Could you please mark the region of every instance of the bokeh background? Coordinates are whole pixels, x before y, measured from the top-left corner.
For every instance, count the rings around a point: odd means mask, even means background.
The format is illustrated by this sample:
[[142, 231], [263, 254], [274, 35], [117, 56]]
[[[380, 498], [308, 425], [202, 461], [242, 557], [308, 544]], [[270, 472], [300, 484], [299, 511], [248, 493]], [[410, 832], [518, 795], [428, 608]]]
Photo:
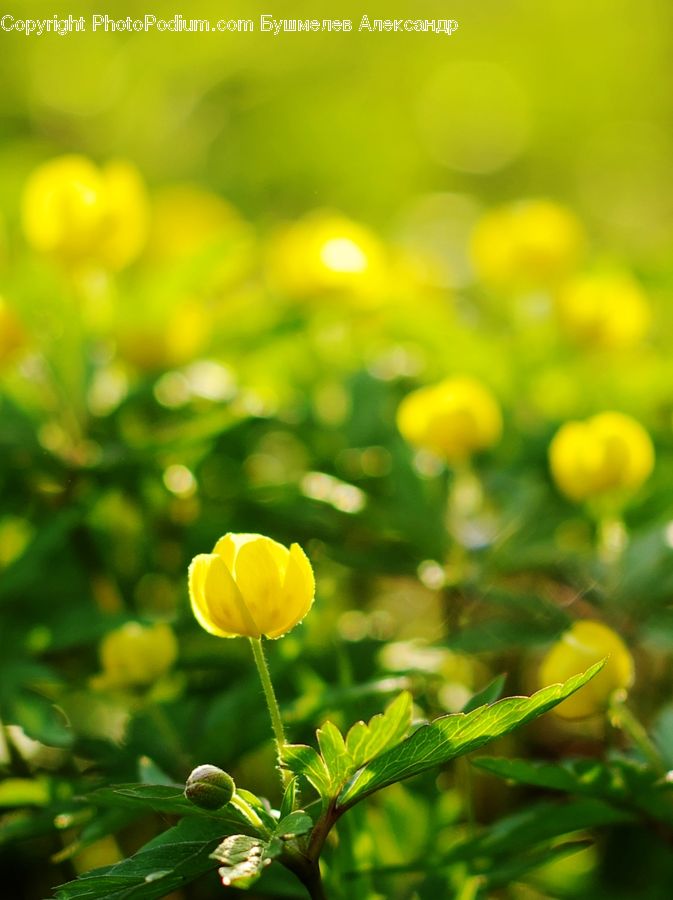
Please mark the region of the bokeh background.
[[[245, 642], [221, 642], [198, 630], [189, 610], [185, 578], [189, 561], [227, 531], [258, 532], [306, 547], [319, 579], [315, 610], [300, 629], [270, 650], [292, 739], [305, 741], [328, 714], [342, 725], [378, 711], [399, 687], [413, 686], [422, 716], [456, 711], [497, 673], [508, 672], [507, 693], [536, 688], [536, 669], [544, 648], [579, 614], [603, 619], [628, 639], [636, 658], [635, 706], [671, 764], [673, 494], [672, 127], [670, 72], [673, 10], [667, 0], [455, 1], [334, 6], [324, 13], [302, 2], [271, 10], [240, 2], [143, 5], [110, 1], [104, 11], [74, 0], [60, 13], [246, 18], [270, 12], [277, 18], [454, 18], [456, 34], [310, 33], [0, 35], [0, 717], [3, 727], [0, 864], [29, 899], [42, 897], [75, 874], [131, 853], [166, 825], [160, 817], [119, 818], [73, 799], [100, 784], [161, 778], [181, 782], [196, 763], [211, 762], [234, 772], [237, 782], [277, 799], [263, 706]], [[564, 498], [550, 477], [546, 448], [560, 424], [606, 410], [627, 412], [647, 427], [656, 447], [655, 473], [619, 512], [619, 560], [610, 557], [596, 510]], [[620, 823], [560, 862], [487, 877], [480, 890], [509, 897], [667, 897], [673, 866], [668, 834]], [[491, 389], [503, 408], [503, 439], [474, 461], [470, 476], [406, 445], [396, 426], [396, 408], [409, 390], [455, 373], [476, 377]], [[413, 863], [428, 847], [449, 848], [465, 820], [460, 778], [451, 772], [391, 792], [360, 819], [335, 871]], [[578, 753], [600, 759], [616, 741], [602, 719], [573, 725], [545, 719], [499, 748], [503, 753], [557, 759]], [[105, 213], [94, 238], [49, 247], [53, 209], [39, 199], [72, 177], [97, 183]], [[447, 896], [465, 881], [464, 861], [429, 873], [415, 869], [350, 881], [353, 897]], [[160, 627], [156, 670], [120, 675], [104, 637], [131, 622]], [[475, 783], [477, 817], [485, 826], [539, 798], [480, 774]], [[50, 2], [5, 3], [2, 11], [22, 18], [54, 15]], [[214, 897], [221, 891], [212, 872], [179, 896]], [[582, 314], [597, 292], [597, 312], [588, 324]], [[273, 883], [266, 896], [298, 896]], [[42, 165], [74, 154], [63, 170]]]

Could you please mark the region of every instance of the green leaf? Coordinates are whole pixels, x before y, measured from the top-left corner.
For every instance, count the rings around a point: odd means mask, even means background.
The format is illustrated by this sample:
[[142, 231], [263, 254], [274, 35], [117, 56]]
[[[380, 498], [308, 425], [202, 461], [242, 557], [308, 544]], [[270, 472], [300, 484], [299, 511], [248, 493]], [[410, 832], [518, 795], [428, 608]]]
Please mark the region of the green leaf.
[[85, 799], [94, 805], [106, 807], [151, 811], [160, 813], [184, 816], [208, 818], [219, 821], [225, 831], [227, 825], [238, 830], [250, 830], [250, 823], [235, 807], [228, 805], [217, 811], [201, 809], [185, 798], [182, 785], [153, 785], [132, 783], [116, 785], [98, 789], [87, 794]]
[[112, 866], [87, 873], [76, 880], [60, 886], [56, 891], [56, 900], [108, 900], [156, 900], [192, 881], [213, 867], [210, 855], [222, 838], [223, 825], [221, 821], [189, 818], [185, 818], [177, 825], [158, 836], [138, 851], [135, 855]]
[[467, 863], [474, 873], [490, 873], [499, 861], [509, 862], [567, 836], [586, 832], [592, 829], [637, 821], [635, 814], [622, 810], [618, 810], [601, 800], [590, 798], [584, 798], [566, 803], [542, 802], [512, 814], [496, 822], [474, 837], [460, 839], [447, 851], [438, 856], [425, 856], [409, 864], [384, 868], [378, 866], [374, 871], [401, 874], [453, 866], [457, 863]]
[[298, 779], [294, 776], [288, 783], [283, 795], [280, 810], [281, 819], [290, 814], [298, 803], [299, 793]]
[[253, 884], [260, 876], [263, 871], [280, 853], [282, 849], [282, 842], [277, 838], [273, 838], [268, 842], [242, 835], [234, 835], [226, 838], [211, 854], [211, 858], [215, 859], [223, 864], [218, 870], [223, 886], [228, 887], [232, 885], [239, 887], [246, 888]]
[[329, 774], [330, 784], [330, 793], [338, 792], [339, 788], [353, 770], [353, 764], [350, 755], [347, 751], [344, 739], [338, 728], [332, 722], [327, 721], [316, 732], [321, 754]]
[[661, 781], [652, 770], [626, 759], [616, 759], [607, 764], [597, 760], [571, 760], [560, 763], [544, 763], [496, 758], [481, 757], [472, 761], [474, 766], [516, 783], [603, 799], [620, 809], [629, 809], [645, 813], [648, 817], [673, 825], [673, 785], [666, 781]]
[[466, 714], [483, 705], [493, 703], [500, 699], [503, 691], [506, 679], [506, 674], [501, 674], [488, 683], [482, 690], [474, 694], [467, 702], [461, 711]]
[[285, 840], [308, 833], [313, 827], [313, 822], [309, 815], [302, 810], [297, 810], [282, 818], [277, 825], [275, 831], [275, 835]]
[[411, 726], [412, 698], [410, 692], [404, 691], [391, 702], [383, 713], [375, 715], [368, 723], [361, 721], [351, 727], [345, 740], [336, 726], [327, 720], [316, 732], [321, 754], [306, 745], [291, 745], [287, 747], [284, 756], [285, 764], [293, 773], [303, 775], [311, 782], [325, 802], [337, 796], [344, 784], [360, 766], [396, 745], [406, 737]]
[[11, 704], [11, 708], [6, 717], [9, 722], [19, 724], [28, 736], [47, 745], [62, 748], [67, 748], [72, 744], [74, 736], [72, 731], [69, 727], [62, 712], [55, 706], [51, 700], [32, 690], [25, 689], [17, 693]]
[[387, 750], [394, 747], [407, 736], [411, 727], [412, 707], [412, 696], [408, 691], [404, 691], [386, 707], [384, 713], [375, 715], [366, 726], [363, 722], [356, 723], [349, 731], [346, 738], [347, 751], [354, 767], [358, 768]]
[[551, 709], [584, 685], [602, 668], [604, 661], [600, 661], [582, 674], [576, 675], [563, 684], [549, 686], [528, 697], [510, 697], [488, 706], [483, 706], [469, 713], [444, 716], [421, 728], [404, 741], [366, 764], [358, 771], [339, 796], [339, 805], [346, 808], [377, 790], [447, 762], [455, 757], [466, 754], [507, 733]]
[[331, 785], [330, 774], [322, 758], [315, 749], [307, 745], [286, 745], [283, 752], [283, 764], [295, 775], [302, 775], [312, 784], [321, 797], [329, 797]]

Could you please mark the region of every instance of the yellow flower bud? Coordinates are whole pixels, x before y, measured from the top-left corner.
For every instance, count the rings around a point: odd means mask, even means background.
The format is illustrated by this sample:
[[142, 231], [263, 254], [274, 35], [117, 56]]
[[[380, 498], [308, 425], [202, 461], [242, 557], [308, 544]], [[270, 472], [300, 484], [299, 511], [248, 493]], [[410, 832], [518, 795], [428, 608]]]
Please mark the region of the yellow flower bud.
[[415, 446], [429, 450], [451, 462], [457, 462], [465, 459], [475, 452], [491, 446], [499, 440], [502, 430], [502, 416], [496, 399], [486, 387], [476, 380], [469, 377], [460, 376], [446, 379], [437, 384], [421, 388], [409, 394], [399, 406], [397, 417], [398, 428], [405, 439]]
[[295, 543], [288, 549], [270, 538], [256, 534], [234, 534], [228, 533], [217, 542], [211, 554], [200, 554], [193, 559], [189, 569], [189, 591], [193, 613], [201, 626], [210, 633], [222, 637], [244, 636], [278, 638], [287, 633], [306, 616], [314, 601], [315, 583], [311, 565], [300, 546]]
[[563, 287], [556, 298], [556, 306], [561, 325], [568, 335], [581, 343], [608, 348], [624, 348], [638, 343], [644, 336], [651, 322], [651, 313], [647, 298], [635, 280], [624, 274], [591, 274], [576, 278]]
[[100, 648], [100, 657], [103, 670], [103, 674], [97, 681], [98, 686], [120, 688], [145, 686], [154, 682], [167, 673], [177, 658], [178, 650], [177, 640], [171, 628], [163, 622], [147, 627], [132, 621], [109, 633], [103, 638]]
[[69, 155], [46, 162], [37, 168], [29, 179], [23, 195], [22, 212], [24, 230], [29, 243], [39, 252], [54, 257], [66, 265], [95, 264], [114, 270], [122, 269], [138, 256], [146, 239], [148, 214], [144, 185], [134, 166], [121, 161], [111, 162], [99, 168], [83, 156]]
[[551, 284], [572, 271], [579, 261], [584, 243], [584, 234], [581, 224], [571, 212], [558, 204], [544, 200], [527, 200], [494, 209], [486, 213], [476, 225], [471, 242], [471, 255], [477, 275], [486, 282], [500, 288], [511, 289]]
[[631, 654], [620, 636], [601, 622], [590, 620], [581, 620], [574, 623], [552, 647], [542, 661], [539, 671], [539, 682], [541, 687], [565, 681], [606, 657], [606, 662], [602, 670], [580, 690], [554, 708], [554, 712], [563, 718], [578, 719], [597, 714], [605, 710], [613, 691], [630, 688], [634, 679], [634, 663]]
[[552, 440], [549, 450], [550, 466], [553, 477], [561, 491], [577, 502], [614, 492], [635, 491], [641, 486], [651, 473], [654, 465], [654, 449], [647, 431], [633, 418], [617, 412], [605, 412], [584, 421], [572, 421], [563, 425]]

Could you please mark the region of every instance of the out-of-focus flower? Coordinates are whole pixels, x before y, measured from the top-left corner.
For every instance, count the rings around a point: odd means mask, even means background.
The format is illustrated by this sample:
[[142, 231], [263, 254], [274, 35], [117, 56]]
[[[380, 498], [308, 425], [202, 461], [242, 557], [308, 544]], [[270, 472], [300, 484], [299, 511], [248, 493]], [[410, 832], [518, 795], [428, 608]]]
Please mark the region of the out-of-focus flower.
[[366, 297], [376, 296], [381, 286], [384, 274], [384, 252], [376, 236], [364, 226], [336, 213], [325, 211], [316, 211], [280, 230], [271, 241], [268, 257], [268, 269], [271, 282], [286, 294], [301, 297], [329, 293], [348, 293]]
[[526, 200], [490, 210], [484, 214], [473, 231], [471, 243], [471, 256], [477, 275], [485, 282], [496, 287], [511, 290], [550, 285], [572, 272], [581, 256], [585, 238], [581, 224], [571, 211], [556, 203], [545, 200]]
[[20, 349], [24, 344], [26, 339], [26, 335], [20, 322], [4, 298], [0, 295], [0, 366], [14, 354], [16, 350]]
[[68, 155], [43, 163], [33, 172], [25, 187], [22, 204], [23, 227], [27, 238], [34, 249], [67, 265], [94, 265], [115, 271], [124, 268], [138, 256], [146, 240], [148, 223], [148, 208], [144, 185], [136, 168], [128, 162], [112, 161], [99, 167], [84, 156]]
[[244, 636], [278, 638], [287, 633], [304, 618], [312, 606], [315, 590], [313, 571], [308, 559], [299, 545], [295, 543], [288, 549], [270, 538], [256, 534], [229, 534], [219, 540], [211, 554], [200, 554], [193, 559], [189, 569], [189, 590], [192, 609], [199, 624], [210, 633], [222, 637]]
[[624, 348], [638, 343], [644, 336], [651, 322], [651, 312], [647, 298], [638, 283], [630, 276], [623, 274], [589, 274], [575, 278], [562, 287], [556, 298], [556, 306], [561, 326], [574, 339], [584, 344], [608, 348]]
[[490, 447], [499, 440], [502, 430], [502, 417], [498, 402], [488, 388], [473, 378], [460, 376], [446, 379], [437, 384], [418, 389], [406, 396], [398, 408], [397, 423], [402, 436], [410, 443], [418, 447], [429, 450], [450, 462], [457, 462], [465, 459], [475, 452]]
[[552, 647], [542, 661], [539, 671], [539, 682], [541, 687], [565, 681], [574, 675], [581, 673], [600, 660], [607, 657], [606, 663], [601, 671], [581, 689], [552, 710], [563, 718], [578, 719], [604, 712], [614, 691], [628, 689], [634, 681], [634, 663], [631, 654], [620, 636], [606, 625], [594, 620], [581, 620], [574, 623]]
[[614, 492], [635, 491], [641, 486], [651, 473], [654, 465], [654, 448], [647, 432], [634, 418], [618, 412], [606, 412], [594, 416], [584, 421], [571, 421], [564, 424], [553, 438], [549, 450], [551, 472], [560, 490], [573, 500], [580, 501]]
[[204, 348], [209, 336], [208, 315], [201, 301], [196, 300], [179, 303], [162, 314], [152, 316], [150, 311], [146, 310], [136, 317], [127, 314], [117, 326], [117, 337], [120, 355], [142, 371], [154, 371], [184, 365], [194, 360]]
[[100, 646], [100, 657], [103, 673], [94, 679], [94, 687], [120, 689], [149, 686], [166, 674], [175, 662], [178, 652], [177, 640], [170, 626], [164, 623], [159, 623], [149, 626], [144, 626], [138, 623], [130, 622], [108, 633], [103, 639]]
[[228, 804], [231, 800], [235, 792], [235, 784], [233, 778], [223, 770], [213, 765], [204, 764], [199, 766], [191, 772], [187, 780], [184, 793], [187, 799], [199, 807], [208, 810], [217, 810]]
[[173, 262], [177, 259], [191, 256], [211, 246], [223, 238], [239, 237], [243, 231], [247, 233], [248, 227], [233, 206], [218, 196], [196, 185], [188, 184], [175, 184], [160, 189], [154, 196], [152, 202], [152, 222], [146, 252], [148, 259], [159, 262]]

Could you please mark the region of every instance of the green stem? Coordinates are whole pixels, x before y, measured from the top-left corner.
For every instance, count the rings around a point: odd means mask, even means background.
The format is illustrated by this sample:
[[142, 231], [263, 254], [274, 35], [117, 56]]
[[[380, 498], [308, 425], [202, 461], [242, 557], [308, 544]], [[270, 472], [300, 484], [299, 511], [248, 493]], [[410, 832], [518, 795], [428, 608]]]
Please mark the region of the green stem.
[[280, 771], [283, 788], [286, 787], [290, 778], [290, 773], [283, 767], [283, 757], [286, 744], [285, 734], [280, 711], [268, 668], [263, 649], [261, 638], [249, 638], [253, 654], [265, 696], [271, 720], [276, 746], [278, 764]]

